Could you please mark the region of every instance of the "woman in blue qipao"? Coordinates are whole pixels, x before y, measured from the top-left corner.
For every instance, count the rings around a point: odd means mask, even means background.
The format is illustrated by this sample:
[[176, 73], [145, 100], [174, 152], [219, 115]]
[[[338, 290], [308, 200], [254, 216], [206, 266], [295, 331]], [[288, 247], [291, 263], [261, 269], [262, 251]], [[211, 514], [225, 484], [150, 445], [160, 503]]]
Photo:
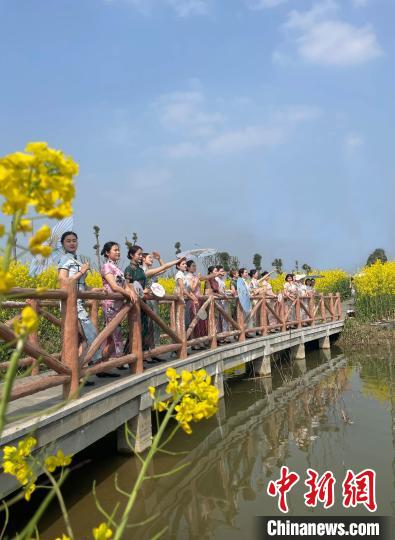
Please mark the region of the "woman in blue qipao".
[[[77, 256], [78, 242], [78, 238], [76, 232], [68, 231], [61, 236], [61, 243], [64, 250], [64, 254], [61, 258], [58, 264], [58, 275], [60, 283], [63, 284], [69, 279], [76, 280], [78, 291], [83, 291], [88, 290], [85, 281], [87, 272], [91, 269], [89, 263], [82, 263]], [[97, 335], [97, 331], [90, 318], [86, 310], [82, 299], [77, 299], [77, 314], [79, 325], [86, 342], [88, 348]], [[92, 357], [91, 364], [95, 364], [101, 361], [102, 357], [101, 347]], [[99, 376], [118, 376], [117, 374], [107, 373], [100, 373]], [[91, 289], [98, 291], [103, 289]]]

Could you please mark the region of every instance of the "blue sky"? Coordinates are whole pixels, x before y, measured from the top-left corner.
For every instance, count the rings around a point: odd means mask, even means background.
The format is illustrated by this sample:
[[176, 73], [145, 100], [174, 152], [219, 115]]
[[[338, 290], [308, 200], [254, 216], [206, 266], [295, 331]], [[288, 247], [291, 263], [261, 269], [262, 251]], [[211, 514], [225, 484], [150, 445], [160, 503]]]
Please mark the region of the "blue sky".
[[291, 268], [295, 259], [317, 267], [341, 266], [351, 270], [364, 263], [373, 248], [382, 247], [395, 258], [394, 170], [393, 129], [395, 122], [394, 97], [395, 3], [391, 0], [0, 0], [1, 48], [0, 155], [22, 148], [28, 140], [43, 140], [73, 156], [80, 163], [74, 221], [81, 240], [81, 252], [89, 255], [93, 244], [92, 225], [100, 224], [103, 240], [122, 240], [136, 231], [145, 250], [158, 249], [167, 258], [174, 254], [174, 243], [179, 240], [184, 248], [215, 247], [238, 255], [242, 263], [250, 267], [254, 252], [262, 253], [265, 268], [278, 256]]

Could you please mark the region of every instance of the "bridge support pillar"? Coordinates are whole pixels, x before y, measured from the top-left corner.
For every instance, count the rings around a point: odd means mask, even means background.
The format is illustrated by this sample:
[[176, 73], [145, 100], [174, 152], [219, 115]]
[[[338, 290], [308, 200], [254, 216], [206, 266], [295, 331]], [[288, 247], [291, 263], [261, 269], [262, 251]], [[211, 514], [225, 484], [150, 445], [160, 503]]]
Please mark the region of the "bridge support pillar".
[[327, 349], [327, 350], [331, 348], [329, 335], [326, 336], [326, 337], [319, 339], [319, 348], [322, 349]]
[[300, 373], [302, 374], [306, 373], [307, 369], [306, 363], [306, 359], [304, 358], [302, 359], [295, 359], [295, 362]]
[[223, 373], [224, 369], [223, 362], [221, 361], [217, 363], [215, 370], [214, 383], [217, 388], [219, 391], [219, 397], [223, 399], [224, 393], [224, 382]]
[[262, 386], [264, 390], [266, 395], [269, 397], [271, 396], [273, 391], [272, 382], [272, 377], [270, 376], [265, 376], [262, 380]]
[[121, 425], [117, 430], [117, 446], [118, 452], [130, 454], [132, 452], [140, 453], [151, 446], [152, 438], [151, 407], [140, 411], [139, 414], [127, 422], [128, 428], [134, 436], [129, 435], [129, 445], [125, 432], [125, 424]]
[[320, 356], [321, 354], [324, 360], [325, 361], [330, 361], [331, 359], [331, 350], [330, 348], [326, 348], [324, 349], [320, 349]]
[[225, 401], [223, 398], [219, 400], [218, 405], [218, 409], [216, 414], [217, 420], [219, 425], [222, 425], [223, 421], [224, 423], [226, 419], [226, 408]]
[[259, 376], [270, 377], [271, 375], [271, 361], [270, 356], [263, 356], [259, 358], [254, 360], [253, 361], [253, 368], [256, 375]]
[[293, 346], [292, 354], [293, 358], [294, 358], [297, 360], [301, 360], [305, 359], [306, 356], [305, 351], [305, 347], [304, 343], [300, 343], [300, 344], [294, 347]]

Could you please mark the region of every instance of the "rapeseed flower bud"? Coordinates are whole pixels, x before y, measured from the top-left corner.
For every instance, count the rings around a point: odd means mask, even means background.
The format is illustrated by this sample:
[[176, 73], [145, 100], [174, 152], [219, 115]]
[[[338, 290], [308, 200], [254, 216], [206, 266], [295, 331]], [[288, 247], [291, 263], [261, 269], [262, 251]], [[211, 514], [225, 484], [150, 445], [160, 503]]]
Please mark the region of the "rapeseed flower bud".
[[27, 219], [21, 219], [19, 222], [18, 227], [18, 231], [24, 232], [28, 232], [32, 231], [32, 224], [31, 220]]
[[103, 522], [97, 527], [92, 530], [93, 534], [94, 540], [106, 540], [110, 539], [113, 535], [113, 534], [112, 530], [108, 527], [106, 523]]
[[32, 254], [40, 254], [45, 257], [47, 257], [51, 254], [52, 250], [51, 246], [41, 245], [44, 241], [48, 240], [51, 234], [51, 230], [48, 225], [44, 225], [29, 239], [29, 249]]
[[60, 449], [58, 449], [57, 454], [53, 456], [50, 456], [45, 459], [44, 464], [48, 471], [50, 472], [54, 472], [57, 467], [63, 467], [68, 466], [71, 462], [72, 458], [68, 455], [64, 455], [63, 451]]

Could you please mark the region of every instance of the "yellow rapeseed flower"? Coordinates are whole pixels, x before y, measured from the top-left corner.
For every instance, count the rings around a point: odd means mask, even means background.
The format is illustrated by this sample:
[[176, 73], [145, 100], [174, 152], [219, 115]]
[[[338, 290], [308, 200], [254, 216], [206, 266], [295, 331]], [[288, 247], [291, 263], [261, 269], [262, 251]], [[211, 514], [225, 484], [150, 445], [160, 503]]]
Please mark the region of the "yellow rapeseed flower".
[[38, 441], [33, 437], [27, 437], [27, 438], [19, 442], [17, 447], [13, 446], [5, 446], [3, 450], [3, 460], [2, 465], [4, 473], [14, 475], [18, 482], [24, 487], [25, 499], [29, 501], [33, 492], [36, 488], [35, 481], [37, 477], [30, 465], [29, 460], [32, 451]]
[[[171, 403], [175, 403], [175, 413], [174, 417], [186, 434], [192, 434], [191, 422], [198, 422], [205, 418], [209, 418], [216, 413], [219, 397], [219, 390], [211, 383], [211, 378], [204, 369], [192, 372], [184, 371], [179, 375], [174, 368], [167, 368], [166, 375], [169, 381], [165, 392], [170, 395], [169, 401], [154, 401], [154, 408], [160, 411], [164, 410], [168, 410]], [[155, 389], [150, 387], [149, 391], [152, 398], [155, 399]]]
[[6, 292], [11, 289], [14, 285], [15, 283], [14, 279], [12, 275], [9, 271], [4, 271], [0, 270], [0, 294], [2, 294]]
[[21, 317], [19, 320], [15, 320], [13, 325], [15, 333], [19, 336], [25, 336], [37, 330], [39, 321], [37, 314], [31, 306], [26, 306], [21, 313]]
[[5, 226], [2, 224], [0, 224], [0, 237], [4, 236], [5, 232]]
[[71, 538], [67, 535], [63, 533], [61, 537], [58, 537], [54, 540], [71, 540]]
[[71, 204], [75, 194], [74, 177], [78, 172], [78, 165], [70, 158], [66, 156], [60, 151], [52, 149], [44, 142], [31, 142], [25, 148], [26, 153], [16, 152], [0, 158], [0, 193], [5, 199], [2, 209], [5, 214], [12, 215], [17, 211], [21, 211], [23, 215], [27, 214], [30, 206], [34, 207], [35, 211], [40, 214], [59, 219], [72, 214]]
[[97, 527], [93, 529], [93, 536], [94, 540], [106, 540], [110, 539], [113, 535], [113, 534], [112, 530], [108, 527], [106, 523], [103, 522]]
[[63, 467], [67, 466], [71, 463], [72, 459], [70, 455], [64, 455], [63, 451], [60, 448], [57, 452], [57, 454], [53, 456], [49, 456], [45, 459], [44, 464], [48, 471], [52, 473], [53, 472], [54, 472], [57, 467]]

